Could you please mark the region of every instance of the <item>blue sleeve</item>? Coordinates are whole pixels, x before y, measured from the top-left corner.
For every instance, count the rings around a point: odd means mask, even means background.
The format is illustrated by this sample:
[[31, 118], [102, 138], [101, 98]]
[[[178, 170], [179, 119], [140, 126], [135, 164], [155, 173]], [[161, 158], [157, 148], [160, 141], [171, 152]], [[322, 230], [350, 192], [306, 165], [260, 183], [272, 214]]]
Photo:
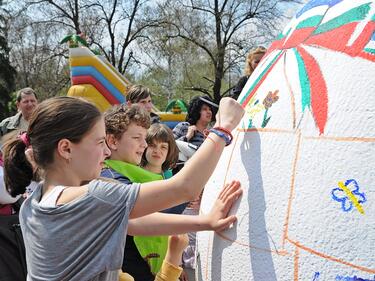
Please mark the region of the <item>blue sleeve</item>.
[[114, 179], [124, 184], [132, 184], [132, 183], [129, 178], [126, 177], [115, 171], [110, 168], [104, 168], [101, 172], [101, 177], [107, 178]]

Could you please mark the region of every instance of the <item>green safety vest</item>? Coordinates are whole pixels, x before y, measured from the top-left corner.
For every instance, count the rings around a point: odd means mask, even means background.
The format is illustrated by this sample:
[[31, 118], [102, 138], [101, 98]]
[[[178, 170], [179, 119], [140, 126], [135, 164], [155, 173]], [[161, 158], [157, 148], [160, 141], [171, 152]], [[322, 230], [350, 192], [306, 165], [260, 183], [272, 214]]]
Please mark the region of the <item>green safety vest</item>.
[[[150, 266], [151, 272], [155, 275], [158, 273], [165, 257], [168, 245], [168, 236], [134, 236], [134, 242], [139, 252], [143, 258], [147, 261]], [[114, 170], [124, 176], [128, 178], [131, 182], [138, 183], [142, 183], [154, 181], [163, 179], [163, 176], [146, 170], [138, 166], [121, 161], [115, 160], [106, 160], [105, 163], [108, 167]]]

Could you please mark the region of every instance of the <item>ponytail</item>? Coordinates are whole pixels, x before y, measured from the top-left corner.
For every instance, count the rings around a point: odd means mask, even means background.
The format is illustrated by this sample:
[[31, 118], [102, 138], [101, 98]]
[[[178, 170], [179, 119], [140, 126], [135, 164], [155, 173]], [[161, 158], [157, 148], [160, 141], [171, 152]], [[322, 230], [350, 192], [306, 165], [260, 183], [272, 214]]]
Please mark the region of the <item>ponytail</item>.
[[27, 159], [25, 154], [25, 150], [27, 146], [21, 138], [14, 138], [6, 142], [3, 147], [4, 157], [4, 180], [6, 188], [10, 195], [14, 197], [25, 192], [27, 187], [31, 182], [33, 178], [33, 169], [31, 163]]
[[[41, 173], [53, 166], [54, 158], [54, 153], [60, 139], [67, 139], [74, 143], [78, 143], [95, 125], [101, 117], [100, 111], [92, 104], [85, 101], [69, 97], [55, 97], [44, 101], [37, 106], [30, 119], [27, 132], [13, 137], [4, 143], [3, 149], [4, 153], [4, 178], [7, 191], [13, 196], [24, 193], [27, 186], [34, 180], [38, 181]], [[32, 157], [24, 152], [29, 146], [32, 151]]]

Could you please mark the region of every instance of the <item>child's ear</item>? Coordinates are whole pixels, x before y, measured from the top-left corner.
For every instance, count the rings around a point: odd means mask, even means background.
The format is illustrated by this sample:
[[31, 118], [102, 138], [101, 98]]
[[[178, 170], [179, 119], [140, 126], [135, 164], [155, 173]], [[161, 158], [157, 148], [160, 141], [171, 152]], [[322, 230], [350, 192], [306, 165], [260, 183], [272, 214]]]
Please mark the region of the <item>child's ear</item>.
[[72, 157], [72, 151], [71, 142], [67, 139], [60, 139], [57, 145], [57, 151], [58, 155], [65, 159], [70, 161], [70, 160]]
[[107, 134], [106, 136], [106, 140], [107, 144], [110, 149], [115, 151], [116, 150], [117, 150], [118, 141], [116, 137], [112, 134]]

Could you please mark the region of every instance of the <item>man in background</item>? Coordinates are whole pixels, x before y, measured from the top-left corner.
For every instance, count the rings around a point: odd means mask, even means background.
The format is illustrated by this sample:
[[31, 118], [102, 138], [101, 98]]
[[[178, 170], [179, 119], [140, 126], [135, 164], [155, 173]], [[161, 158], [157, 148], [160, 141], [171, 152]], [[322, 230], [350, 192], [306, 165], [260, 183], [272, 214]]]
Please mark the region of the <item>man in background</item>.
[[153, 107], [153, 105], [151, 97], [152, 93], [150, 89], [144, 86], [140, 85], [134, 85], [129, 88], [126, 98], [127, 100], [127, 105], [132, 106], [130, 105], [137, 104], [143, 108], [148, 112], [149, 112], [151, 120], [151, 124], [158, 123], [160, 123], [160, 117], [152, 111]]
[[37, 104], [37, 97], [35, 91], [31, 88], [27, 87], [22, 89], [18, 91], [16, 99], [16, 104], [18, 112], [16, 115], [7, 118], [1, 121], [0, 126], [0, 136], [4, 135], [9, 132], [15, 130], [26, 131], [28, 127], [29, 120]]

